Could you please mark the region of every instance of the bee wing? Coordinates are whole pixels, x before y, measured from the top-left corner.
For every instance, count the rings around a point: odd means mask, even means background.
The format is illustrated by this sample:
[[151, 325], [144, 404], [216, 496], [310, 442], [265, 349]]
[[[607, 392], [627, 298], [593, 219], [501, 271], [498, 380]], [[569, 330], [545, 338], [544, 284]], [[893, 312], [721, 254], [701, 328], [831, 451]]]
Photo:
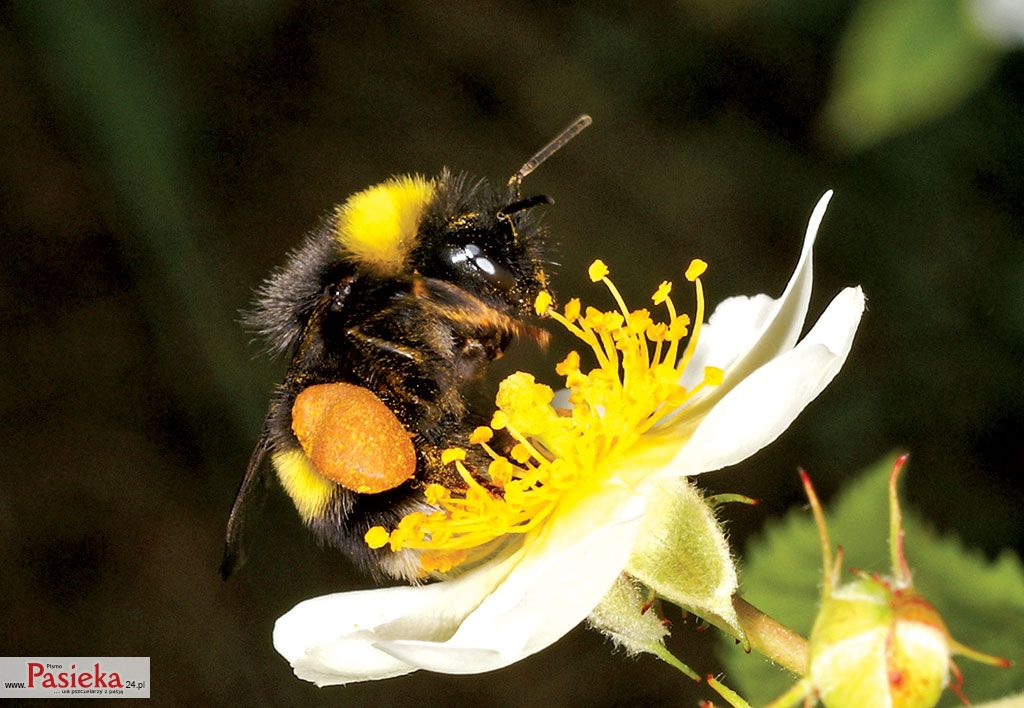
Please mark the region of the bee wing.
[[267, 485], [262, 468], [263, 459], [270, 447], [269, 426], [266, 422], [251, 456], [231, 510], [227, 525], [225, 545], [220, 570], [222, 578], [226, 581], [245, 561], [244, 539], [249, 519], [262, 507], [266, 494]]

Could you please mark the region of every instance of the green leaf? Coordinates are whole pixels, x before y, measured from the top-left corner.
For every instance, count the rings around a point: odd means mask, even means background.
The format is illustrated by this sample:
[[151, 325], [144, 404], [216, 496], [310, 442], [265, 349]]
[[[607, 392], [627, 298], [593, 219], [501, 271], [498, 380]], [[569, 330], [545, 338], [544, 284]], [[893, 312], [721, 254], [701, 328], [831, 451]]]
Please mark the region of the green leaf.
[[711, 508], [692, 484], [684, 480], [669, 480], [661, 484], [649, 503], [637, 544], [626, 571], [663, 598], [742, 638], [732, 601], [737, 585], [737, 575], [725, 535]]
[[957, 0], [862, 0], [856, 9], [840, 45], [831, 94], [823, 115], [830, 131], [849, 148], [861, 149], [892, 135], [905, 132], [952, 110], [986, 81], [994, 71], [1000, 56], [1000, 52], [974, 29], [965, 1]]
[[[939, 537], [915, 512], [904, 505], [905, 550], [917, 590], [939, 610], [955, 640], [979, 650], [1017, 661], [1011, 669], [1000, 669], [959, 658], [957, 664], [965, 676], [964, 692], [975, 702], [1006, 696], [1024, 689], [1024, 569], [1018, 556], [1007, 550], [994, 563], [965, 547], [954, 537]], [[818, 608], [822, 570], [818, 535], [809, 509], [793, 509], [785, 518], [768, 524], [762, 536], [749, 544], [745, 558], [741, 593], [744, 598], [776, 619], [807, 636]], [[887, 483], [894, 459], [890, 456], [855, 479], [825, 511], [832, 543], [843, 547], [845, 567], [889, 574]], [[787, 689], [797, 679], [759, 656], [737, 651], [731, 639], [723, 638], [719, 653], [727, 668], [726, 680], [755, 705], [764, 703]], [[947, 690], [939, 705], [959, 706], [959, 701]], [[970, 499], [955, 499], [955, 490], [950, 490], [951, 503], [970, 503]], [[914, 470], [912, 461], [907, 474], [927, 475], [927, 469]]]

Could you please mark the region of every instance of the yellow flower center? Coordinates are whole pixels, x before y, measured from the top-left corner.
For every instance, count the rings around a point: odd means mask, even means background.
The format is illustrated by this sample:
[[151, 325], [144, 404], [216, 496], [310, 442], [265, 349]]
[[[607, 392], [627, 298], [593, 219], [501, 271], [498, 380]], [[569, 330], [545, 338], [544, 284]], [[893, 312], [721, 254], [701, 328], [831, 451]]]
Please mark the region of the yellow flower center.
[[[694, 283], [696, 298], [694, 317], [678, 313], [670, 296], [671, 283], [663, 281], [651, 299], [667, 310], [667, 321], [656, 322], [647, 309], [629, 310], [601, 260], [588, 269], [591, 280], [605, 284], [618, 308], [607, 312], [583, 306], [577, 298], [569, 301], [562, 312], [551, 309], [551, 295], [542, 291], [535, 304], [537, 312], [556, 321], [590, 348], [598, 366], [583, 372], [580, 353], [573, 351], [554, 368], [565, 379], [571, 410], [553, 407], [554, 390], [520, 371], [501, 382], [491, 425], [476, 428], [469, 441], [479, 446], [492, 458], [487, 470], [466, 468], [464, 450], [454, 448], [444, 452], [442, 462], [455, 465], [466, 489], [453, 490], [431, 483], [424, 490], [425, 499], [436, 511], [409, 513], [391, 531], [379, 526], [369, 529], [364, 539], [371, 548], [419, 549], [423, 572], [444, 572], [459, 564], [486, 554], [502, 537], [527, 534], [542, 525], [559, 506], [608, 482], [622, 456], [661, 419], [685, 406], [701, 389], [721, 383], [723, 371], [707, 366], [702, 382], [688, 390], [681, 385], [681, 376], [693, 357], [704, 316], [704, 297], [700, 277], [708, 264], [695, 259], [686, 271], [686, 278]], [[505, 431], [502, 447], [492, 445], [498, 430]]]

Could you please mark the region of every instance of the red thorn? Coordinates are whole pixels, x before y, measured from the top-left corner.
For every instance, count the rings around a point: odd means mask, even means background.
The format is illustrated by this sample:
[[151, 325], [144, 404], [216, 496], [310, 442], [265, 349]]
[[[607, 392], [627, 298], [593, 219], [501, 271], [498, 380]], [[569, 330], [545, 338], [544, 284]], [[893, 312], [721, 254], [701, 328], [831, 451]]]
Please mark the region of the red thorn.
[[890, 591], [892, 591], [893, 587], [892, 583], [885, 577], [878, 572], [872, 572], [870, 578], [880, 585]]
[[949, 685], [950, 689], [965, 706], [971, 706], [972, 704], [963, 691], [964, 677], [958, 667], [952, 659], [949, 660], [950, 669], [954, 679]]
[[653, 599], [647, 602], [646, 602], [641, 606], [640, 613], [642, 615], [644, 615], [653, 607], [655, 600]]
[[697, 704], [701, 708], [714, 708], [714, 703], [710, 701], [706, 700], [702, 700]]
[[753, 506], [761, 504], [763, 500], [756, 498], [750, 498], [750, 505]]
[[909, 453], [905, 453], [896, 458], [891, 475], [891, 481], [894, 482], [898, 477], [902, 469], [908, 460], [909, 458]]
[[1014, 663], [1011, 659], [1005, 658], [1001, 658], [996, 662], [995, 666], [999, 668], [1008, 668], [1013, 667]]

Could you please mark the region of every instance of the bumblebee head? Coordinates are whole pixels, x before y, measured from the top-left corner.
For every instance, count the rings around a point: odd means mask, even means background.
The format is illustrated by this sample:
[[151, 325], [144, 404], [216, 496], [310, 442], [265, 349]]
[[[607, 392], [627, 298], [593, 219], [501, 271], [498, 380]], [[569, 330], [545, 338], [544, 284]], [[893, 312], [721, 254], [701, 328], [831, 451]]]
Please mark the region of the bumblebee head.
[[383, 277], [397, 277], [413, 273], [450, 282], [483, 299], [492, 306], [524, 315], [529, 313], [538, 291], [547, 287], [544, 247], [546, 240], [533, 207], [554, 202], [546, 194], [522, 198], [519, 187], [526, 176], [591, 122], [590, 116], [581, 116], [524, 164], [501, 190], [490, 186], [486, 181], [471, 182], [464, 176], [454, 176], [446, 170], [433, 180], [416, 175], [393, 178], [354, 195], [336, 210], [335, 236], [347, 258], [359, 267]]
[[256, 306], [244, 320], [269, 340], [271, 352], [284, 352], [296, 343], [316, 306], [339, 278], [354, 273], [381, 280], [410, 278], [417, 275], [444, 281], [463, 289], [503, 313], [520, 317], [529, 315], [538, 292], [549, 287], [545, 270], [547, 240], [535, 207], [554, 201], [545, 195], [522, 197], [519, 190], [523, 178], [592, 121], [583, 115], [522, 166], [505, 187], [490, 186], [485, 180], [473, 181], [445, 170], [433, 179], [417, 175], [397, 176], [350, 196], [303, 245], [291, 253], [288, 262], [259, 289]]
[[554, 201], [544, 195], [520, 199], [504, 190], [495, 189], [483, 180], [470, 184], [466, 178], [443, 173], [437, 180], [437, 198], [423, 219], [420, 242], [410, 259], [417, 273], [449, 282], [471, 293], [497, 309], [522, 316], [529, 314], [538, 291], [548, 286], [544, 267], [549, 240], [533, 207]]
[[471, 182], [465, 175], [454, 175], [445, 170], [433, 180], [417, 175], [395, 177], [356, 194], [336, 210], [334, 233], [345, 259], [361, 271], [383, 278], [398, 278], [416, 275], [446, 281], [467, 291], [499, 310], [527, 314], [538, 291], [546, 285], [544, 247], [546, 239], [532, 208], [553, 202], [546, 194], [522, 199], [510, 189], [495, 189], [483, 180]]

